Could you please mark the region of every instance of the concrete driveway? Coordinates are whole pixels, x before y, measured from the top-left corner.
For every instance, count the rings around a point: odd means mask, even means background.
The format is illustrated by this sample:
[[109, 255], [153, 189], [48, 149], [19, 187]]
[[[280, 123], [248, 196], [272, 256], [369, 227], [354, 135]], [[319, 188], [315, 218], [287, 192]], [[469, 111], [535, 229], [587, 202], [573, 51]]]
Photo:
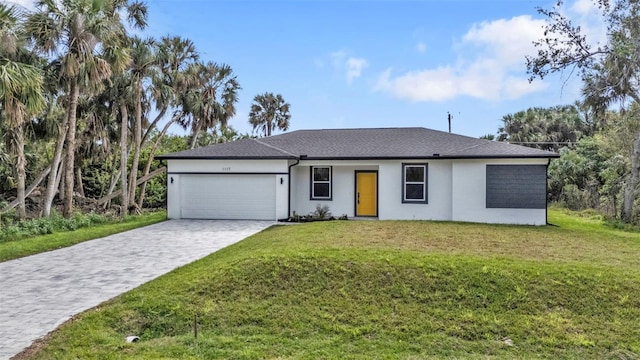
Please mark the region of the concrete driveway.
[[70, 247], [6, 262], [0, 264], [0, 359], [7, 359], [20, 352], [35, 340], [45, 335], [74, 315], [149, 281], [176, 268], [206, 256], [222, 248], [237, 242], [270, 226], [273, 222], [259, 221], [171, 220], [162, 223], [86, 242]]

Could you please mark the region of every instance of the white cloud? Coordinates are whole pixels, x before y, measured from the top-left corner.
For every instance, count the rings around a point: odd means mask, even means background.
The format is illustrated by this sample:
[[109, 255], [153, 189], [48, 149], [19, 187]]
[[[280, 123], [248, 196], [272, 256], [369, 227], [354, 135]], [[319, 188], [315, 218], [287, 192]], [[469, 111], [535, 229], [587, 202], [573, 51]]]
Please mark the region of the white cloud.
[[425, 53], [427, 49], [427, 47], [425, 43], [423, 42], [418, 42], [416, 45], [416, 50], [420, 53]]
[[570, 7], [573, 12], [580, 15], [587, 15], [595, 11], [597, 11], [597, 7], [592, 0], [576, 0], [572, 6]]
[[345, 72], [346, 81], [350, 86], [353, 80], [361, 76], [364, 69], [369, 65], [367, 59], [350, 56], [346, 50], [338, 50], [330, 54], [332, 65], [333, 63], [334, 68], [341, 72]]
[[522, 64], [525, 55], [532, 55], [536, 53], [532, 42], [542, 37], [543, 33], [544, 20], [532, 18], [528, 15], [512, 17], [511, 19], [501, 19], [489, 22], [483, 22], [479, 24], [474, 24], [468, 32], [462, 37], [462, 46], [473, 46], [477, 48], [486, 55], [494, 54], [492, 57], [498, 60], [505, 65]]
[[396, 96], [414, 101], [442, 101], [454, 97], [457, 91], [457, 87], [454, 74], [450, 67], [444, 67], [431, 70], [426, 70], [414, 72], [410, 72], [404, 75], [391, 79], [391, 69], [388, 69], [381, 74], [374, 89], [391, 91]]
[[509, 19], [502, 19], [474, 24], [462, 38], [456, 49], [459, 54], [459, 59], [455, 64], [438, 66], [437, 68], [412, 71], [392, 77], [392, 70], [388, 69], [379, 76], [373, 91], [383, 91], [388, 92], [399, 98], [414, 101], [445, 101], [460, 96], [467, 96], [487, 100], [515, 99], [531, 93], [543, 90], [547, 86], [542, 82], [529, 84], [524, 71], [524, 55], [532, 55], [535, 51], [532, 42], [542, 36], [544, 21], [525, 16], [520, 16]]
[[351, 57], [346, 60], [347, 73], [346, 74], [348, 84], [351, 84], [354, 79], [360, 77], [364, 68], [368, 66], [367, 59]]
[[591, 45], [597, 46], [598, 43], [605, 43], [607, 35], [607, 27], [602, 16], [602, 12], [596, 4], [591, 0], [576, 0], [572, 5], [561, 9], [564, 15], [572, 19], [581, 29], [586, 36]]
[[6, 2], [11, 3], [13, 3], [21, 6], [27, 9], [33, 10], [36, 8], [35, 5], [35, 0], [9, 0]]

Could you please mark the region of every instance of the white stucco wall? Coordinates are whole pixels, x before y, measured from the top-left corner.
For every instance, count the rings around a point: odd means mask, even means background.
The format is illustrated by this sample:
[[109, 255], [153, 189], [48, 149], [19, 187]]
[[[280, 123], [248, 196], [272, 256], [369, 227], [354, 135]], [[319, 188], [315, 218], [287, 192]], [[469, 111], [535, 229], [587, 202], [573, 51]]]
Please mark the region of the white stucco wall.
[[[292, 184], [291, 195], [292, 199], [291, 210], [300, 215], [306, 215], [314, 211], [318, 205], [322, 206], [327, 205], [333, 216], [338, 217], [344, 214], [350, 217], [355, 216], [355, 170], [378, 170], [378, 165], [370, 161], [347, 161], [339, 162], [319, 161], [301, 161], [300, 164], [292, 168]], [[332, 200], [310, 200], [310, 166], [332, 166]]]
[[168, 170], [169, 173], [179, 173], [183, 172], [190, 173], [288, 173], [288, 164], [287, 160], [185, 160], [181, 159], [179, 160], [167, 160]]
[[[433, 182], [438, 184], [437, 190], [428, 185], [428, 194], [429, 204], [418, 204], [402, 203], [402, 167], [403, 161], [393, 160], [379, 160], [375, 161], [302, 161], [292, 168], [292, 210], [301, 215], [305, 215], [314, 211], [317, 205], [328, 205], [334, 217], [344, 214], [350, 217], [355, 216], [355, 171], [373, 170], [378, 172], [378, 219], [414, 219], [449, 220], [451, 216], [451, 161], [442, 160], [429, 162], [429, 185]], [[333, 172], [332, 189], [332, 200], [310, 200], [310, 166], [332, 166]], [[412, 160], [403, 163], [424, 163], [428, 161], [418, 161]]]
[[[292, 201], [291, 210], [301, 215], [313, 212], [318, 204], [328, 206], [335, 217], [346, 213], [349, 217], [355, 216], [355, 170], [378, 170], [378, 218], [382, 220], [430, 220], [539, 225], [546, 225], [546, 209], [486, 209], [486, 164], [518, 164], [547, 165], [547, 159], [522, 159], [438, 160], [424, 160], [333, 161], [302, 161], [292, 168]], [[428, 163], [428, 203], [402, 203], [402, 167], [402, 163]], [[333, 187], [332, 200], [310, 200], [310, 166], [333, 166]]]
[[[451, 160], [407, 160], [405, 161], [385, 161], [381, 163], [379, 176], [380, 192], [379, 218], [391, 220], [451, 220]], [[428, 203], [402, 203], [402, 163], [428, 163], [427, 196]]]
[[[334, 216], [345, 214], [350, 217], [355, 216], [355, 170], [372, 170], [378, 172], [378, 218], [385, 220], [391, 219], [404, 220], [447, 220], [473, 222], [527, 224], [542, 225], [546, 224], [546, 209], [486, 209], [486, 164], [518, 164], [547, 165], [548, 159], [494, 159], [467, 160], [463, 159], [449, 160], [431, 159], [425, 160], [311, 161], [303, 160], [291, 168], [291, 213], [305, 215], [314, 211], [317, 205], [327, 205]], [[168, 217], [172, 219], [180, 218], [180, 190], [181, 176], [190, 173], [207, 173], [220, 175], [250, 173], [271, 173], [276, 179], [276, 210], [277, 220], [289, 217], [289, 190], [288, 165], [294, 163], [282, 160], [168, 160]], [[402, 203], [402, 163], [428, 163], [428, 204]], [[310, 200], [310, 166], [332, 166], [332, 200]]]
[[452, 216], [451, 220], [458, 221], [492, 223], [546, 225], [546, 209], [514, 209], [486, 208], [486, 165], [492, 164], [507, 165], [523, 164], [530, 165], [547, 165], [548, 159], [489, 159], [487, 160], [457, 160], [452, 163]]

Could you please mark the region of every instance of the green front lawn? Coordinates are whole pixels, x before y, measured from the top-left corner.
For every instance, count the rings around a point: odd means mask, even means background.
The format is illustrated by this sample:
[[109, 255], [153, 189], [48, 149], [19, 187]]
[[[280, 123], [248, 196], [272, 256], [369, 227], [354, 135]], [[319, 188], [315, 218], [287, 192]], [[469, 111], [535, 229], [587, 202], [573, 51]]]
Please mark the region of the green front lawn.
[[[319, 358], [392, 359], [454, 358], [473, 359], [555, 358], [562, 359], [640, 359], [640, 234], [623, 232], [603, 226], [597, 218], [577, 217], [552, 209], [549, 220], [558, 226], [537, 227], [406, 221], [338, 221], [274, 227], [144, 285], [90, 311], [63, 325], [35, 355], [34, 359], [100, 358], [109, 359], [196, 359], [315, 359]], [[138, 343], [125, 343], [128, 334], [142, 337]], [[197, 321], [198, 337], [194, 337], [194, 317]]]

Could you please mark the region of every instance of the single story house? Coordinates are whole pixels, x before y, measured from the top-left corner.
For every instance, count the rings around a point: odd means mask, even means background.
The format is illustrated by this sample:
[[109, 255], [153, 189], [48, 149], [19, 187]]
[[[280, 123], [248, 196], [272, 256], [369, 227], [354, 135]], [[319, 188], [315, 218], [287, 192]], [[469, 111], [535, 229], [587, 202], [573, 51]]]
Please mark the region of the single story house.
[[327, 205], [334, 216], [365, 217], [384, 219], [405, 219], [543, 225], [547, 223], [546, 212], [547, 167], [551, 158], [559, 157], [556, 153], [500, 142], [491, 141], [423, 128], [364, 128], [358, 129], [300, 130], [264, 138], [246, 139], [158, 156], [167, 163], [168, 215], [169, 219], [245, 219], [276, 220], [285, 219], [296, 213], [304, 216], [314, 211], [318, 205]]

